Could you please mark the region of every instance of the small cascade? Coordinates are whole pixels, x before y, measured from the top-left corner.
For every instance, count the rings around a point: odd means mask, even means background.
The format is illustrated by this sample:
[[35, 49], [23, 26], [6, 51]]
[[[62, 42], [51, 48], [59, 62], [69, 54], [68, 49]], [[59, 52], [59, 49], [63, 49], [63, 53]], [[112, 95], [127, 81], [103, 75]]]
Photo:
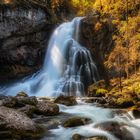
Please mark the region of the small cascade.
[[26, 80], [21, 82], [19, 82], [7, 88], [6, 86], [6, 92], [10, 90], [10, 95], [11, 93], [15, 94], [20, 91], [24, 91], [30, 94], [35, 94], [38, 96], [59, 96], [60, 94], [67, 95], [84, 96], [85, 92], [84, 92], [87, 86], [95, 82], [99, 79], [98, 72], [95, 63], [93, 62], [91, 54], [89, 50], [82, 46], [78, 43], [79, 38], [80, 22], [82, 18], [78, 17], [69, 22], [67, 22], [62, 24], [58, 27], [56, 29], [52, 35], [51, 39], [50, 39], [43, 67], [37, 75]]

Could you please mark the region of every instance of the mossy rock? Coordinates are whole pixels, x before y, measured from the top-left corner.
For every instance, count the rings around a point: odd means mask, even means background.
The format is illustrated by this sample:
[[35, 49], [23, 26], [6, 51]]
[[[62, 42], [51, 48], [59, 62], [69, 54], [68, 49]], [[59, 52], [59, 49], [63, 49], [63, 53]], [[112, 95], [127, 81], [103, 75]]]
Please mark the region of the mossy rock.
[[25, 92], [21, 91], [23, 92], [19, 92], [16, 96], [17, 97], [28, 97], [28, 96]]
[[72, 140], [108, 140], [106, 137], [102, 136], [97, 136], [89, 137], [85, 137], [79, 134], [75, 134], [72, 136]]
[[107, 96], [105, 95], [109, 92], [107, 90], [102, 88], [92, 87], [93, 88], [88, 91], [88, 96], [91, 97], [100, 97]]
[[107, 93], [109, 92], [105, 89], [104, 89], [100, 88], [102, 89], [98, 89], [97, 88], [96, 95], [102, 97], [100, 96], [105, 96], [106, 92]]

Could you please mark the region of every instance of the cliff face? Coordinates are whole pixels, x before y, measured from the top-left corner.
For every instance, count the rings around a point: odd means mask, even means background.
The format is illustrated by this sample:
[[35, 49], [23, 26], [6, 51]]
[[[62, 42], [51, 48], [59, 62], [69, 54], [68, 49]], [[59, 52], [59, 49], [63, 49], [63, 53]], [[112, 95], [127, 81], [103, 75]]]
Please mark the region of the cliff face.
[[100, 18], [100, 15], [96, 14], [92, 16], [90, 16], [88, 17], [83, 19], [81, 24], [80, 35], [80, 42], [82, 45], [87, 47], [91, 52], [94, 60], [97, 66], [99, 73], [101, 79], [105, 79], [107, 83], [108, 81], [108, 74], [107, 70], [104, 65], [105, 60], [106, 60], [108, 55], [111, 51], [114, 45], [113, 39], [112, 38], [112, 34], [113, 30], [111, 22], [108, 20], [102, 20], [102, 18]]
[[37, 5], [32, 5], [28, 6], [20, 4], [20, 5], [13, 3], [15, 4], [5, 5], [0, 5], [0, 77], [1, 81], [5, 81], [10, 79], [13, 78], [19, 78], [21, 77], [32, 73], [39, 69], [42, 64], [46, 48], [50, 35], [52, 32], [56, 23], [52, 13], [52, 15], [51, 15], [45, 10], [41, 7]]

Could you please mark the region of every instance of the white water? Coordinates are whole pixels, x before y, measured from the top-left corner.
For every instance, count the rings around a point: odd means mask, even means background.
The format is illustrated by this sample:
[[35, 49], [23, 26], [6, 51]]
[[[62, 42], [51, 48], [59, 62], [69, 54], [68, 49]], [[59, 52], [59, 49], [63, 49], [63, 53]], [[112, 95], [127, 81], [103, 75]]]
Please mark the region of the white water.
[[[140, 119], [135, 119], [133, 115], [131, 115], [128, 113], [123, 113], [123, 115], [113, 115], [114, 110], [110, 109], [105, 109], [98, 107], [93, 104], [83, 103], [85, 102], [79, 102], [81, 103], [75, 106], [70, 106], [70, 107], [63, 105], [59, 105], [61, 113], [62, 112], [67, 113], [73, 116], [77, 116], [90, 118], [93, 122], [93, 123], [82, 126], [70, 128], [65, 128], [60, 125], [58, 128], [49, 130], [51, 136], [47, 136], [42, 139], [43, 140], [73, 140], [71, 139], [74, 134], [79, 134], [86, 137], [100, 136], [104, 136], [108, 138], [108, 140], [121, 140], [117, 138], [112, 134], [108, 132], [98, 128], [95, 128], [95, 125], [98, 124], [105, 122], [118, 122], [119, 124], [123, 124], [125, 125], [120, 128], [126, 127], [132, 134], [134, 138], [134, 140], [140, 140]], [[123, 140], [125, 139], [120, 139]], [[125, 140], [127, 140], [126, 138]]]
[[90, 84], [96, 82], [99, 78], [96, 66], [93, 61], [90, 53], [86, 48], [81, 46], [78, 42], [79, 36], [79, 30], [80, 22], [82, 18], [75, 18], [73, 21], [64, 23], [57, 28], [56, 29], [53, 34], [50, 40], [46, 54], [43, 67], [37, 75], [30, 78], [24, 79], [14, 84], [4, 87], [1, 88], [1, 93], [6, 94], [14, 95], [21, 91], [23, 91], [29, 94], [29, 95], [44, 96], [59, 96], [60, 94], [69, 95], [82, 96], [84, 95], [85, 87]]

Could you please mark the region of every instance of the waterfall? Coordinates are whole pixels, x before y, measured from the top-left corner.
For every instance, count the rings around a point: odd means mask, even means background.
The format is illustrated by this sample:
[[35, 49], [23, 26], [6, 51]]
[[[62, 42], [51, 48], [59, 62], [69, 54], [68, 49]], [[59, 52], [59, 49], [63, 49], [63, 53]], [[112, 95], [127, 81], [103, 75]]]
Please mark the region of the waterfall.
[[15, 94], [20, 91], [24, 91], [30, 94], [35, 94], [38, 96], [58, 96], [62, 94], [67, 95], [84, 96], [86, 87], [91, 84], [95, 82], [99, 79], [98, 72], [95, 64], [92, 58], [90, 51], [84, 47], [80, 45], [79, 40], [79, 36], [80, 22], [82, 18], [78, 17], [69, 22], [67, 22], [62, 24], [58, 27], [56, 29], [52, 35], [50, 40], [49, 43], [45, 58], [43, 67], [37, 75], [30, 78], [26, 80], [16, 83], [13, 85], [3, 88], [2, 89], [3, 94], [4, 92], [9, 94], [9, 90], [11, 94]]

